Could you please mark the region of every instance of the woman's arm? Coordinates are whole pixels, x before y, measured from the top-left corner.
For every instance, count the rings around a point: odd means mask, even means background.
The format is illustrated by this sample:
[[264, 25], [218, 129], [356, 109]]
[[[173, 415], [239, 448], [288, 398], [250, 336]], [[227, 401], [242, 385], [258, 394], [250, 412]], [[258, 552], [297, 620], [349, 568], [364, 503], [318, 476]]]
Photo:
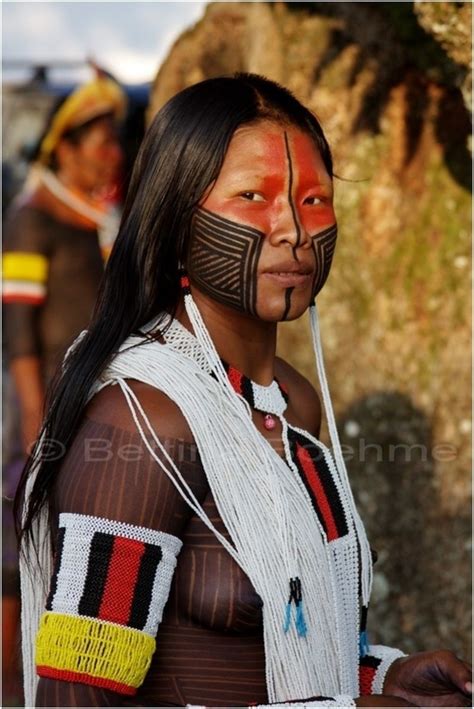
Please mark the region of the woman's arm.
[[[122, 691], [132, 692], [136, 677], [143, 679], [154, 647], [153, 630], [158, 624], [171, 582], [172, 569], [181, 534], [192, 512], [160, 466], [150, 455], [137, 433], [121, 391], [115, 386], [103, 390], [93, 401], [64, 463], [55, 491], [54, 508], [62, 520], [57, 539], [56, 564], [47, 605], [38, 636], [37, 655], [41, 677], [37, 693], [37, 706], [120, 706], [131, 702]], [[199, 499], [205, 495], [207, 486], [191, 435], [178, 409], [157, 391], [135, 384], [134, 388], [169, 454]], [[101, 660], [101, 646], [114, 661], [104, 665]], [[66, 658], [62, 653], [63, 646], [80, 649], [70, 651]], [[110, 528], [111, 521], [120, 523], [121, 527]], [[98, 631], [101, 635], [102, 646], [96, 642]], [[141, 617], [149, 607], [147, 618]]]
[[39, 216], [27, 207], [13, 209], [9, 214], [6, 221], [4, 233], [3, 274], [4, 335], [11, 373], [19, 400], [23, 443], [26, 451], [36, 439], [41, 421], [44, 396], [43, 374], [41, 370], [41, 345], [38, 329], [38, 325], [43, 305], [47, 299], [49, 266], [52, 246], [51, 236]]

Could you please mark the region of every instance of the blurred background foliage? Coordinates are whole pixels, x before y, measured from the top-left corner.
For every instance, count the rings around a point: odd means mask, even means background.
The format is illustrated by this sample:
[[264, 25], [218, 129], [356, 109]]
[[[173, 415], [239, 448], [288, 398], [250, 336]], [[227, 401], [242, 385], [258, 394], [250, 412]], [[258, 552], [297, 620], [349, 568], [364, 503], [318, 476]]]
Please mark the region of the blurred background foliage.
[[[334, 152], [339, 239], [330, 280], [318, 299], [329, 379], [354, 487], [373, 547], [379, 552], [369, 630], [374, 640], [397, 645], [408, 651], [446, 646], [467, 657], [470, 653], [470, 563], [471, 555], [470, 452], [471, 428], [470, 329], [471, 164], [470, 147], [471, 63], [471, 6], [470, 2], [320, 3], [315, 2], [221, 3], [209, 3], [203, 19], [177, 39], [154, 81], [149, 119], [175, 92], [202, 79], [237, 71], [253, 71], [282, 82], [313, 110], [320, 119]], [[282, 327], [279, 351], [316, 383], [307, 323], [302, 319]]]

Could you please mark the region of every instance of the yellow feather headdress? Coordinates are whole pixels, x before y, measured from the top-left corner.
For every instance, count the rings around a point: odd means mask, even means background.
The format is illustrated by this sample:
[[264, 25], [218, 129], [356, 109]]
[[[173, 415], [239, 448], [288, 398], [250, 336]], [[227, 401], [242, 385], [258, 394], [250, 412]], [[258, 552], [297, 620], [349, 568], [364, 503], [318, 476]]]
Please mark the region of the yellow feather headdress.
[[127, 101], [124, 93], [116, 82], [106, 77], [100, 77], [95, 80], [81, 86], [71, 93], [59, 108], [52, 120], [49, 130], [41, 142], [39, 159], [41, 163], [45, 164], [58, 144], [62, 136], [69, 130], [80, 126], [98, 116], [109, 113], [113, 113], [119, 121], [125, 114]]

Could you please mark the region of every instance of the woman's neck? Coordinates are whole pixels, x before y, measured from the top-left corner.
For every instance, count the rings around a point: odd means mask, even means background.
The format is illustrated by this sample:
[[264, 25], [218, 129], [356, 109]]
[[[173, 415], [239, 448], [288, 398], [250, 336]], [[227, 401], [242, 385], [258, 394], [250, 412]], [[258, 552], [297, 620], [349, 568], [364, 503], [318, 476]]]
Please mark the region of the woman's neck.
[[[220, 304], [192, 288], [193, 298], [199, 310], [216, 348], [221, 358], [257, 383], [263, 385], [268, 385], [273, 381], [275, 374], [274, 369], [275, 361], [277, 330], [277, 323], [261, 321], [246, 314]], [[192, 329], [183, 301], [178, 307], [177, 316], [181, 323], [189, 329]]]

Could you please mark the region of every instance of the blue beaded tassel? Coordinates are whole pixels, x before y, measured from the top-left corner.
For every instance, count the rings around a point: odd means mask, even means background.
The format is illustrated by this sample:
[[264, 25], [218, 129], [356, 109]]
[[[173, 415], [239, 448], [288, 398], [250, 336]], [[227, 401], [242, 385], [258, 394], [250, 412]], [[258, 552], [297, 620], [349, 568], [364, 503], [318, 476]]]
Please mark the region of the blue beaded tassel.
[[359, 642], [359, 653], [361, 658], [368, 654], [369, 650], [369, 644], [367, 630], [366, 628], [367, 626], [368, 606], [363, 606], [362, 604], [361, 611], [360, 631]]
[[285, 620], [283, 628], [285, 633], [288, 632], [291, 622], [291, 613], [292, 603], [294, 603], [296, 609], [295, 626], [299, 637], [305, 637], [307, 633], [307, 628], [303, 611], [302, 596], [301, 583], [300, 578], [296, 577], [290, 579], [290, 594], [285, 613]]

